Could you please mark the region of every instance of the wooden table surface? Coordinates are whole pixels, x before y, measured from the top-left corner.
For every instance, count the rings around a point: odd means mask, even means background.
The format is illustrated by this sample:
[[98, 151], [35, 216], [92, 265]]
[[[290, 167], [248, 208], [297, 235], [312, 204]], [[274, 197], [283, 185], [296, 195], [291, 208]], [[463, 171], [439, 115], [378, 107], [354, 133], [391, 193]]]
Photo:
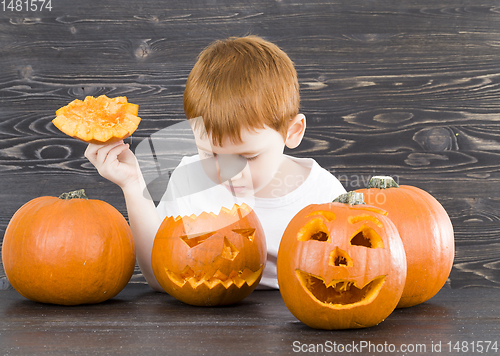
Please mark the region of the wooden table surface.
[[[117, 297], [100, 304], [69, 307], [36, 303], [25, 299], [12, 289], [0, 291], [0, 355], [67, 355], [71, 354], [170, 355], [238, 355], [292, 354], [323, 350], [323, 354], [397, 355], [410, 354], [422, 355], [445, 354], [469, 355], [482, 346], [484, 355], [500, 354], [493, 346], [500, 346], [500, 293], [493, 288], [443, 289], [431, 300], [415, 307], [395, 310], [385, 321], [374, 327], [355, 330], [329, 331], [312, 329], [298, 321], [286, 308], [278, 291], [256, 291], [240, 303], [231, 306], [207, 308], [186, 305], [165, 294], [152, 291], [146, 284], [130, 283]], [[406, 347], [410, 352], [404, 353]], [[486, 350], [489, 341], [490, 349]]]

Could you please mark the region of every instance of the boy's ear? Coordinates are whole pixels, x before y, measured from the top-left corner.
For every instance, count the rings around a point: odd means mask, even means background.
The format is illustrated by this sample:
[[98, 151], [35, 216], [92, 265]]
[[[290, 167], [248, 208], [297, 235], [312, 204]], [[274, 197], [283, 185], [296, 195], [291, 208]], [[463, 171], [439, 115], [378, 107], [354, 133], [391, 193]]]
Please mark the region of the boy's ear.
[[305, 132], [306, 126], [306, 118], [304, 114], [299, 114], [293, 118], [290, 123], [287, 133], [287, 137], [285, 141], [285, 144], [288, 148], [293, 149], [297, 147], [301, 142]]

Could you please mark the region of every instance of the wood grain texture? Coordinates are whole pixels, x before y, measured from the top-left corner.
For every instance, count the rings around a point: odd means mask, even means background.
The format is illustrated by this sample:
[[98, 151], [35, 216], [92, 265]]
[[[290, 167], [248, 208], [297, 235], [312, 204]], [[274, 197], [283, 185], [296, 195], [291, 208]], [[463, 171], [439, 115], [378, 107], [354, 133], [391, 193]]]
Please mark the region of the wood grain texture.
[[[298, 350], [293, 345], [305, 346], [304, 350], [316, 350], [317, 345], [357, 345], [358, 351], [349, 352], [338, 347], [337, 352], [329, 352], [327, 347], [314, 354], [378, 355], [437, 354], [431, 347], [441, 344], [441, 354], [479, 354], [471, 351], [478, 341], [484, 341], [483, 346], [486, 351], [486, 341], [492, 341], [489, 351], [482, 354], [497, 354], [492, 347], [500, 332], [500, 311], [497, 307], [500, 297], [495, 289], [477, 288], [465, 290], [443, 289], [429, 302], [410, 308], [396, 310], [385, 320], [376, 326], [364, 329], [333, 331], [315, 330], [298, 321], [286, 308], [278, 291], [256, 291], [238, 304], [224, 307], [203, 308], [186, 305], [165, 294], [154, 292], [146, 286], [129, 284], [118, 296], [100, 304], [68, 307], [35, 303], [25, 299], [13, 290], [0, 291], [0, 352], [5, 355], [66, 355], [71, 354], [170, 355], [294, 355]], [[393, 345], [395, 352], [377, 352], [373, 350], [379, 344], [383, 347]], [[409, 353], [400, 351], [404, 344], [414, 347]], [[458, 349], [452, 349], [459, 340]], [[372, 344], [372, 350], [368, 349], [368, 342]], [[464, 341], [468, 347], [462, 349]], [[365, 342], [365, 348], [359, 348]]]
[[214, 39], [255, 33], [274, 42], [284, 49], [296, 64], [302, 95], [301, 110], [309, 119], [305, 140], [297, 149], [286, 152], [299, 157], [312, 157], [341, 180], [347, 190], [364, 187], [370, 176], [377, 174], [393, 175], [402, 184], [415, 185], [433, 194], [450, 214], [456, 233], [456, 260], [448, 285], [455, 289], [475, 286], [500, 287], [500, 174], [499, 169], [500, 149], [500, 8], [497, 1], [430, 0], [389, 2], [301, 1], [148, 1], [132, 5], [125, 1], [53, 1], [53, 10], [34, 13], [0, 11], [0, 177], [1, 183], [0, 233], [2, 237], [10, 218], [23, 203], [40, 195], [55, 195], [68, 190], [84, 188], [93, 196], [111, 203], [126, 216], [124, 201], [119, 189], [100, 177], [83, 155], [86, 145], [62, 134], [51, 123], [57, 109], [75, 99], [90, 95], [127, 96], [130, 102], [139, 104], [142, 121], [132, 140], [132, 147], [155, 132], [183, 120], [182, 97], [185, 81], [198, 53]]

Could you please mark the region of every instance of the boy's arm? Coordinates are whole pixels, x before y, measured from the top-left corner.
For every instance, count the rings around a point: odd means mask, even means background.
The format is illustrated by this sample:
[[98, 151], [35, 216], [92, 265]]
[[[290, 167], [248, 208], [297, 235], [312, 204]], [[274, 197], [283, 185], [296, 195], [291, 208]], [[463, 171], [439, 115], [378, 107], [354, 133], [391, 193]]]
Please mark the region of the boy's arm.
[[153, 272], [151, 262], [151, 254], [156, 233], [162, 221], [149, 194], [142, 176], [139, 171], [139, 180], [137, 184], [130, 184], [122, 188], [126, 203], [128, 218], [134, 238], [136, 246], [136, 256], [139, 267], [149, 285], [156, 291], [165, 292], [158, 283]]
[[136, 254], [137, 262], [148, 284], [155, 290], [165, 292], [158, 283], [152, 270], [151, 261], [151, 255], [154, 239], [157, 231], [162, 221], [148, 192], [136, 158], [128, 146], [121, 141], [117, 143], [106, 145], [101, 145], [89, 144], [84, 154], [97, 169], [100, 175], [121, 187], [125, 198], [129, 223], [133, 234], [136, 247]]

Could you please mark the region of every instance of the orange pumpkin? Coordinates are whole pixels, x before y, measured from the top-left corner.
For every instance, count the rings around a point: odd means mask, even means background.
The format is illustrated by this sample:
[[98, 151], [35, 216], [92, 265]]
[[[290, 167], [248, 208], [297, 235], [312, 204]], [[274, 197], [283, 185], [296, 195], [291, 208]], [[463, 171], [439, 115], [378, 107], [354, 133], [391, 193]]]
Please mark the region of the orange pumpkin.
[[396, 227], [387, 217], [383, 210], [366, 205], [362, 201], [362, 196], [350, 193], [340, 197], [334, 203], [309, 205], [296, 214], [287, 227], [280, 243], [277, 261], [277, 274], [280, 291], [286, 306], [295, 317], [312, 328], [325, 329], [345, 329], [369, 327], [378, 324], [391, 314], [397, 304], [402, 293], [406, 274], [406, 263], [404, 249]]
[[38, 302], [67, 305], [89, 304], [102, 302], [117, 295], [125, 286], [131, 277], [135, 266], [135, 247], [131, 231], [125, 219], [114, 207], [103, 201], [87, 199], [82, 190], [62, 195], [58, 198], [45, 196], [36, 198], [23, 205], [14, 215], [9, 223], [5, 233], [2, 249], [2, 260], [6, 275], [10, 283], [20, 294], [29, 299]]
[[223, 207], [218, 215], [204, 212], [198, 216], [170, 217], [165, 218], [158, 231], [154, 241], [151, 259], [154, 274], [158, 282], [166, 292], [184, 303], [200, 306], [210, 306], [231, 304], [242, 300], [252, 292], [260, 281], [266, 261], [266, 244], [263, 229], [254, 211], [244, 203], [239, 207], [236, 203], [230, 211]]
[[52, 122], [61, 131], [68, 135], [79, 139], [85, 142], [100, 144], [117, 142], [131, 135], [137, 128], [141, 120], [138, 116], [138, 105], [128, 103], [126, 97], [107, 98], [104, 94], [96, 98], [88, 96], [82, 101], [77, 99], [56, 111], [56, 117]]
[[405, 287], [398, 308], [408, 307], [422, 303], [430, 299], [442, 288], [450, 274], [454, 259], [454, 235], [452, 223], [444, 208], [433, 196], [423, 190], [416, 187], [405, 185], [399, 185], [390, 177], [372, 177], [366, 189], [357, 190], [364, 194], [367, 203], [382, 208], [388, 212], [388, 217], [394, 222], [398, 229], [405, 248], [407, 259], [407, 277]]

